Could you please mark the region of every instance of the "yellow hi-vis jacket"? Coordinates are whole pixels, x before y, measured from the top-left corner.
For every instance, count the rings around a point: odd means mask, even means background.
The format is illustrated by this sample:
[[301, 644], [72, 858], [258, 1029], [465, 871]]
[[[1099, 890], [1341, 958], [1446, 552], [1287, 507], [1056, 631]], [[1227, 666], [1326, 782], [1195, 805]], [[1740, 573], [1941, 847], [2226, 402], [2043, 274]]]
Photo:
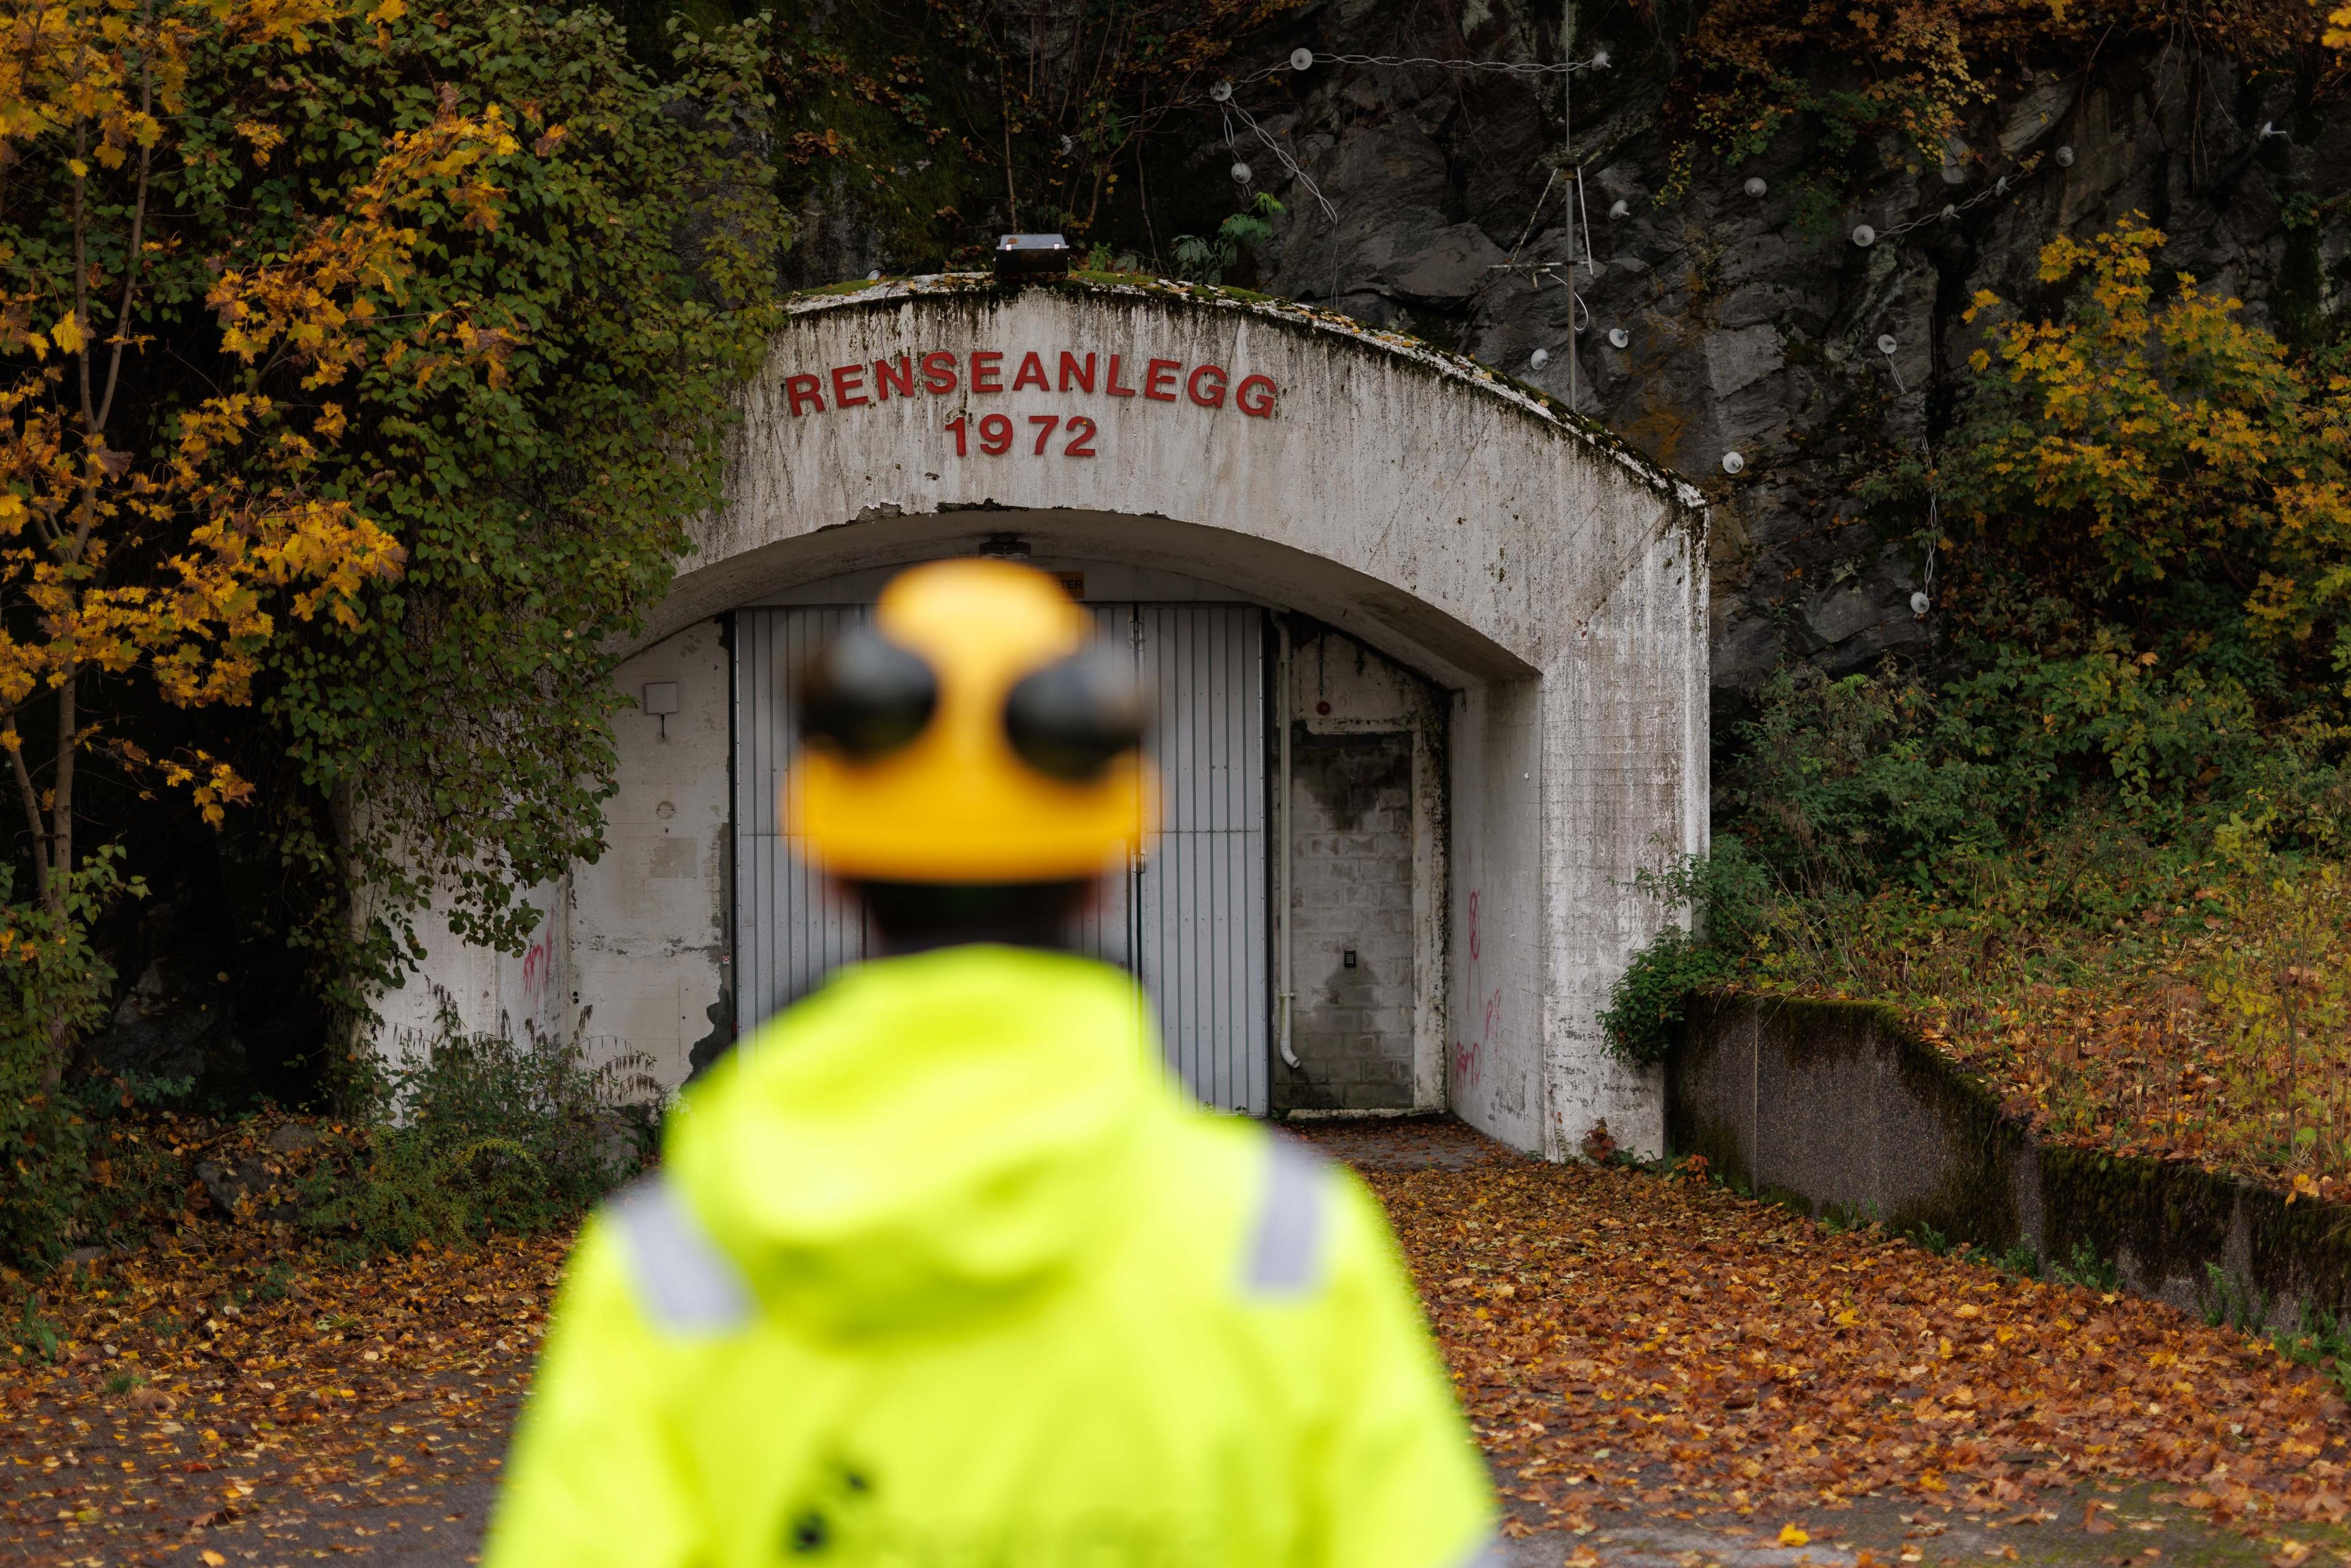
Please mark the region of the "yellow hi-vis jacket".
[[490, 1536], [488, 1568], [713, 1568], [785, 1563], [964, 1568], [1464, 1568], [1489, 1552], [1490, 1491], [1380, 1212], [1352, 1177], [1250, 1124], [1208, 1116], [1170, 1088], [1132, 979], [1092, 961], [1031, 951], [970, 946], [847, 970], [746, 1042], [687, 1095], [671, 1124], [663, 1169], [592, 1219], [570, 1265]]

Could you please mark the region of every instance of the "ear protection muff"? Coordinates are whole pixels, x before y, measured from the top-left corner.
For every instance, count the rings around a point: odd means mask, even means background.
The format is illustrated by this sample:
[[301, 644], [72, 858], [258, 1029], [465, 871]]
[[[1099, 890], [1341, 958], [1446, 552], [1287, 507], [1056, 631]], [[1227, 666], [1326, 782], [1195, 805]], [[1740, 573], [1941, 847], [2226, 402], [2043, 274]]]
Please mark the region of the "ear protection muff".
[[803, 739], [827, 745], [852, 762], [871, 762], [910, 743], [929, 725], [940, 703], [939, 679], [927, 660], [869, 625], [859, 625], [834, 639], [805, 667], [797, 694], [799, 727]]
[[[848, 630], [823, 649], [804, 671], [798, 693], [799, 727], [802, 738], [827, 746], [852, 762], [870, 763], [910, 744], [928, 727], [940, 703], [940, 681], [928, 660], [867, 624]], [[1035, 669], [1017, 682], [1006, 697], [1002, 720], [1007, 739], [1021, 761], [1049, 778], [1075, 785], [1099, 779], [1115, 757], [1140, 747], [1146, 727], [1141, 697], [1133, 675], [1100, 649], [1085, 649]]]
[[1158, 814], [1155, 775], [1141, 747], [1154, 704], [1136, 689], [1134, 654], [1094, 638], [1094, 617], [1049, 575], [1011, 560], [973, 557], [930, 561], [897, 574], [878, 595], [871, 619], [852, 625], [803, 664], [794, 720], [802, 743], [781, 781], [777, 821], [810, 863], [845, 878], [930, 884], [987, 884], [1091, 878], [1141, 851]]
[[1099, 778], [1116, 756], [1140, 747], [1145, 728], [1141, 695], [1131, 674], [1101, 650], [1088, 649], [1034, 670], [1016, 683], [1005, 700], [1004, 723], [1008, 739], [1021, 760], [1050, 778], [1080, 784]]

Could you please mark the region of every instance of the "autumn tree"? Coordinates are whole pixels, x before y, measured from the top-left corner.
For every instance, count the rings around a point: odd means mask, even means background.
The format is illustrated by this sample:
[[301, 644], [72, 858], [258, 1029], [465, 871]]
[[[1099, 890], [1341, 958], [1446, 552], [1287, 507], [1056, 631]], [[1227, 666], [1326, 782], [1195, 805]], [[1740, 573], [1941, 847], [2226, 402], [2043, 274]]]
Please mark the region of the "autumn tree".
[[[477, 170], [515, 145], [500, 114], [442, 113], [429, 128], [390, 140], [369, 175], [311, 215], [286, 251], [238, 257], [196, 293], [158, 167], [183, 155], [192, 61], [208, 47], [304, 52], [319, 31], [355, 21], [320, 2], [189, 5], [181, 0], [65, 0], [16, 8], [0, 35], [0, 132], [9, 221], [0, 235], [0, 352], [19, 367], [0, 394], [0, 737], [26, 819], [39, 934], [54, 939], [78, 915], [77, 767], [92, 746], [192, 789], [208, 821], [249, 789], [232, 767], [204, 751], [151, 759], [133, 736], [111, 732], [83, 706], [89, 682], [140, 675], [179, 706], [245, 703], [279, 616], [356, 621], [361, 586], [397, 574], [402, 549], [373, 519], [317, 484], [317, 456], [346, 423], [332, 392], [364, 349], [350, 328], [401, 298], [416, 236], [403, 216], [428, 201], [457, 201], [478, 221], [492, 221], [498, 193]], [[136, 416], [157, 402], [150, 319], [160, 305], [209, 310], [245, 382], [190, 400], [142, 432]], [[48, 1082], [64, 1069], [72, 1010], [59, 1008], [47, 1019]], [[251, 118], [238, 130], [261, 161], [282, 132]], [[430, 335], [451, 356], [471, 324], [452, 319]], [[28, 758], [27, 713], [47, 707], [41, 753]], [[281, 367], [298, 377], [292, 397], [261, 389]]]
[[[1990, 332], [1972, 361], [1984, 381], [1973, 417], [1948, 465], [1961, 515], [1970, 521], [1980, 570], [2001, 618], [2026, 601], [2062, 608], [2063, 638], [2082, 644], [2100, 629], [2147, 665], [2193, 669], [2241, 688], [2276, 721], [2325, 729], [2341, 722], [2351, 689], [2351, 376], [2335, 351], [2297, 352], [2244, 317], [2241, 302], [2208, 292], [2185, 273], [2158, 287], [2161, 232], [2127, 219], [2089, 242], [2059, 236], [2041, 251], [2040, 280], [2068, 291], [2064, 311], [2048, 319], [2011, 316], [1992, 294], [1980, 294], [1969, 314]], [[2014, 642], [2024, 626], [1986, 624], [1983, 634]]]
[[[611, 16], [471, 1], [417, 16], [392, 0], [31, 0], [0, 19], [0, 742], [22, 809], [30, 901], [12, 905], [0, 945], [21, 961], [0, 988], [0, 1016], [42, 1035], [40, 1075], [54, 1083], [105, 977], [86, 926], [118, 873], [83, 788], [93, 758], [139, 789], [183, 789], [206, 821], [258, 795], [294, 876], [308, 879], [321, 976], [355, 1011], [397, 967], [403, 915], [439, 886], [458, 888], [459, 928], [483, 941], [528, 936], [515, 892], [599, 846], [614, 638], [663, 591], [691, 512], [711, 501], [730, 397], [762, 350], [776, 246], [755, 33], [673, 38], [674, 67], [656, 77], [630, 58]], [[165, 706], [220, 715], [163, 744], [135, 723], [137, 686]], [[352, 927], [349, 900], [366, 883], [373, 919]]]

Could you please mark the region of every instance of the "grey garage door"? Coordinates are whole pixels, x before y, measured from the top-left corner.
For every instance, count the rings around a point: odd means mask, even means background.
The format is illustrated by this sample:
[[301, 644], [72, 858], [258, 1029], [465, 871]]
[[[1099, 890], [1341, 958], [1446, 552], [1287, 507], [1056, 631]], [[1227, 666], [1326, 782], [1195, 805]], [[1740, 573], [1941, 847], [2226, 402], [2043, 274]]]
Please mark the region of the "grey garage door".
[[[1252, 606], [1181, 603], [1092, 606], [1102, 634], [1133, 650], [1140, 679], [1156, 705], [1151, 752], [1161, 775], [1162, 822], [1136, 862], [1106, 878], [1102, 899], [1077, 939], [1085, 950], [1134, 969], [1158, 1009], [1170, 1062], [1204, 1103], [1262, 1115], [1268, 1107], [1266, 746], [1262, 612]], [[753, 608], [737, 612], [735, 640], [736, 746], [736, 962], [740, 1018], [746, 1032], [841, 965], [864, 956], [867, 936], [855, 909], [832, 896], [778, 825], [777, 803], [792, 734], [789, 695], [799, 664], [841, 627], [867, 613], [863, 607]]]

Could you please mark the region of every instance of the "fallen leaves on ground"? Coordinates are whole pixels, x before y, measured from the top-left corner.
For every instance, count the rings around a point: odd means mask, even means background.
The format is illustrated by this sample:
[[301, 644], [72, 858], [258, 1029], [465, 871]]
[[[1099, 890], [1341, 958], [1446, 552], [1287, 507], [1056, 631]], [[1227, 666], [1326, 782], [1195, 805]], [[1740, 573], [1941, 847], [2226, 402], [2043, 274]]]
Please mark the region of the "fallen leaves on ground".
[[[2210, 1328], [2150, 1301], [2015, 1279], [1874, 1232], [1839, 1232], [1702, 1182], [1584, 1165], [1553, 1166], [1498, 1153], [1430, 1166], [1363, 1157], [1355, 1162], [1387, 1207], [1476, 1428], [1521, 1518], [1586, 1529], [1596, 1508], [1667, 1514], [1760, 1513], [1794, 1521], [1871, 1492], [2025, 1514], [2043, 1491], [2090, 1479], [2168, 1482], [2171, 1500], [2223, 1521], [2343, 1521], [2346, 1512], [2345, 1406], [2327, 1383], [2234, 1332]], [[1490, 1151], [1464, 1128], [1447, 1134]]]
[[[8, 1330], [19, 1364], [0, 1376], [0, 1519], [18, 1546], [64, 1561], [135, 1561], [169, 1552], [236, 1521], [267, 1535], [286, 1518], [306, 1525], [311, 1546], [389, 1530], [461, 1527], [470, 1539], [479, 1521], [450, 1520], [430, 1507], [436, 1481], [496, 1464], [564, 1251], [565, 1239], [499, 1240], [455, 1253], [428, 1249], [370, 1264], [342, 1265], [316, 1251], [291, 1250], [264, 1225], [183, 1227], [176, 1240], [124, 1258], [60, 1270]], [[410, 1517], [348, 1511], [417, 1505]]]
[[[1588, 1531], [1596, 1513], [1748, 1515], [1816, 1541], [1826, 1518], [1866, 1492], [2044, 1520], [2042, 1493], [2087, 1479], [2155, 1480], [2176, 1489], [2158, 1496], [2239, 1524], [2341, 1521], [2346, 1513], [2344, 1406], [2325, 1383], [2245, 1340], [2145, 1301], [2022, 1281], [1865, 1232], [1836, 1232], [1709, 1186], [1618, 1169], [1526, 1161], [1449, 1124], [1320, 1131], [1318, 1143], [1358, 1166], [1389, 1207], [1472, 1418], [1523, 1530], [1531, 1521]], [[368, 1530], [444, 1528], [471, 1542], [480, 1522], [431, 1506], [436, 1483], [494, 1473], [566, 1245], [554, 1237], [348, 1266], [285, 1247], [265, 1226], [211, 1223], [144, 1252], [53, 1276], [34, 1311], [56, 1335], [57, 1357], [0, 1374], [0, 1521], [32, 1560], [124, 1562], [254, 1539], [347, 1550]]]
[[2302, 1197], [2351, 1198], [2351, 880], [2335, 865], [2231, 867], [2213, 861], [2183, 864], [2135, 853], [2106, 862], [2073, 846], [2046, 877], [2076, 895], [2069, 904], [2110, 911], [2112, 921], [2085, 924], [2030, 906], [1947, 907], [1915, 890], [1891, 889], [1859, 904], [1820, 913], [1834, 940], [1807, 940], [1774, 951], [1747, 982], [1769, 995], [1888, 1001], [1934, 1046], [1985, 1082], [2009, 1112], [2051, 1142], [2203, 1166]]

